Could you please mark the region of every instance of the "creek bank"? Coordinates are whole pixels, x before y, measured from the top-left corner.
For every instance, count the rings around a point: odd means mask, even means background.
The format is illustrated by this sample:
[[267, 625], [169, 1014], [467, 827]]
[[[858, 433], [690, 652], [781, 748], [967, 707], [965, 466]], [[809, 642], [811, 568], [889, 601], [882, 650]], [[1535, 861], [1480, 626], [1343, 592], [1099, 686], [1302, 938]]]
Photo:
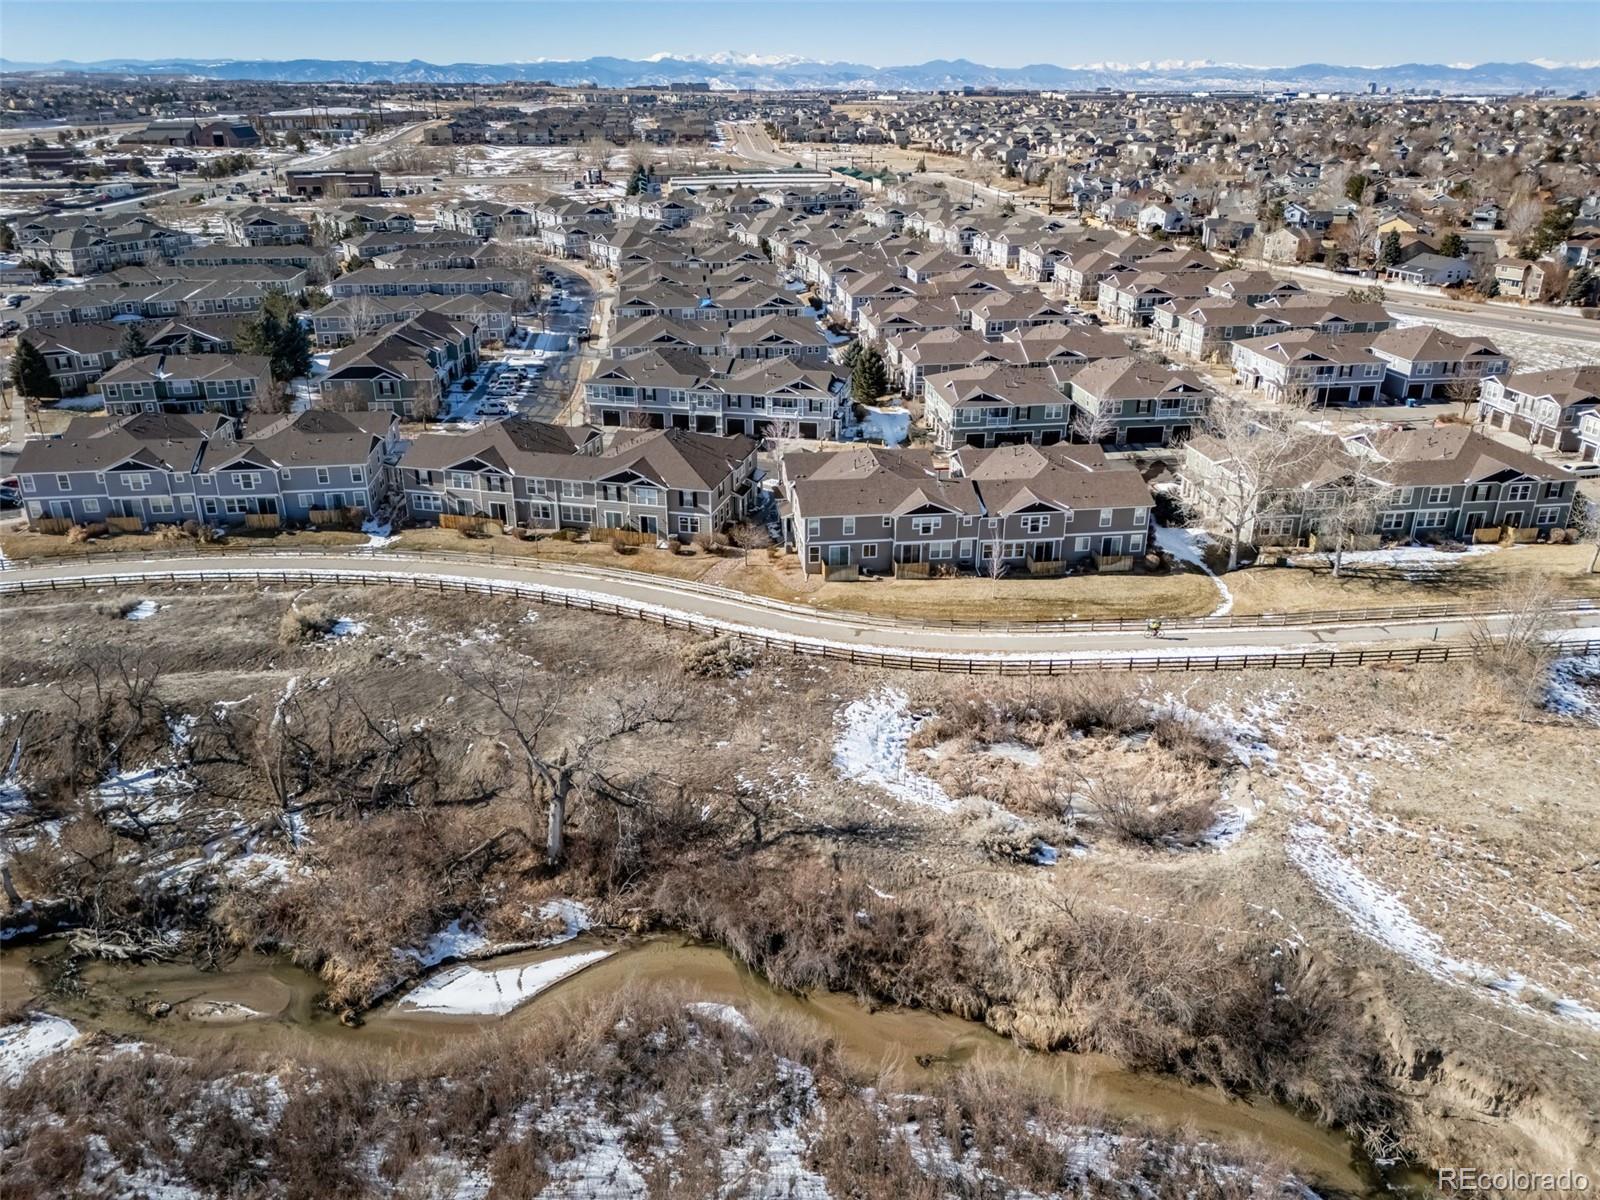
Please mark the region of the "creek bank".
[[[866, 1007], [850, 996], [830, 992], [797, 997], [768, 984], [722, 949], [661, 936], [605, 942], [587, 933], [561, 946], [476, 962], [477, 969], [520, 969], [577, 955], [611, 951], [499, 1017], [405, 1010], [400, 998], [368, 1011], [360, 1027], [350, 1027], [316, 1003], [323, 986], [318, 978], [280, 957], [244, 954], [214, 973], [175, 963], [84, 964], [77, 993], [49, 997], [44, 1006], [87, 1031], [98, 1030], [187, 1052], [226, 1046], [262, 1050], [294, 1057], [412, 1055], [495, 1028], [562, 1017], [583, 1003], [638, 984], [680, 989], [696, 1003], [726, 1005], [750, 1019], [788, 1018], [831, 1039], [850, 1067], [869, 1079], [886, 1070], [911, 1088], [965, 1064], [993, 1066], [1008, 1077], [1026, 1078], [1052, 1094], [1100, 1109], [1111, 1116], [1168, 1129], [1190, 1128], [1222, 1142], [1253, 1142], [1281, 1157], [1305, 1177], [1337, 1192], [1374, 1193], [1378, 1179], [1347, 1139], [1276, 1105], [1228, 1098], [1218, 1091], [1123, 1069], [1103, 1055], [1029, 1052], [978, 1022], [918, 1009]], [[44, 974], [18, 948], [0, 952], [0, 978], [6, 990], [41, 987]], [[151, 1003], [172, 1003], [172, 1012], [160, 1019], [147, 1016]]]

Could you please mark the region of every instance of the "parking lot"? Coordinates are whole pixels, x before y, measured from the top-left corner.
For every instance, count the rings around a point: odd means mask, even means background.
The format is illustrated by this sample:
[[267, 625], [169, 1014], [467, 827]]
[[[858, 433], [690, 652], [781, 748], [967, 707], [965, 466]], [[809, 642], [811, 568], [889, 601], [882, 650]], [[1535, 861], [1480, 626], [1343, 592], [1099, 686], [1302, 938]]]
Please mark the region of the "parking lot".
[[465, 424], [517, 415], [557, 423], [569, 406], [575, 384], [573, 369], [582, 336], [589, 330], [592, 308], [592, 292], [583, 277], [556, 266], [548, 269], [547, 292], [517, 338], [504, 349], [485, 358], [469, 389], [456, 388], [448, 395], [440, 418], [448, 422]]

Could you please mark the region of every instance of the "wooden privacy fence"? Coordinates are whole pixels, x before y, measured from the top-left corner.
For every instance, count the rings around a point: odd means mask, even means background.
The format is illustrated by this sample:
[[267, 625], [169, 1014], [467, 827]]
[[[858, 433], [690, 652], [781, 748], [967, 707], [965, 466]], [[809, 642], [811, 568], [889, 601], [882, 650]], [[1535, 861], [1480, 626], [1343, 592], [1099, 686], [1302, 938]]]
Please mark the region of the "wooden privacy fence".
[[[767, 650], [889, 669], [994, 676], [1059, 675], [1094, 671], [1165, 672], [1228, 672], [1252, 669], [1323, 669], [1384, 664], [1406, 665], [1471, 659], [1477, 651], [1468, 643], [1435, 643], [1415, 647], [1204, 655], [1095, 654], [1088, 657], [965, 654], [930, 651], [861, 648], [815, 639], [758, 633], [718, 621], [666, 612], [656, 606], [605, 598], [516, 581], [478, 580], [377, 571], [220, 569], [189, 571], [114, 573], [62, 578], [0, 580], [0, 596], [158, 583], [238, 583], [291, 585], [399, 586], [441, 594], [508, 596], [563, 608], [638, 620], [661, 627], [711, 635], [730, 634], [747, 644]], [[1600, 654], [1600, 639], [1559, 644], [1563, 655]]]

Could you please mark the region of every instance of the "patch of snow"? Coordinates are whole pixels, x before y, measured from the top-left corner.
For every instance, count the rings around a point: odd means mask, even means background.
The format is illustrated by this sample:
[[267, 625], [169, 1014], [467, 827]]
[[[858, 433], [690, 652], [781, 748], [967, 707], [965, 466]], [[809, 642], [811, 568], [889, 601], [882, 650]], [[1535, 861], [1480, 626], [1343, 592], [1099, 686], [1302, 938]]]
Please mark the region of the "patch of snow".
[[565, 898], [544, 901], [537, 913], [544, 920], [562, 920], [564, 927], [562, 932], [546, 940], [543, 944], [552, 945], [571, 940], [592, 927], [592, 918], [587, 908], [582, 902]]
[[752, 1033], [755, 1029], [748, 1019], [737, 1007], [723, 1003], [709, 1001], [689, 1002], [686, 1009], [696, 1015], [710, 1019], [743, 1033]]
[[362, 524], [361, 531], [369, 536], [365, 549], [381, 549], [397, 540], [397, 535], [392, 535], [392, 525], [387, 522], [380, 523], [371, 517]]
[[862, 785], [877, 788], [902, 801], [952, 812], [957, 805], [937, 782], [908, 768], [907, 743], [922, 722], [908, 713], [906, 693], [886, 687], [875, 694], [850, 703], [835, 718], [839, 731], [834, 744], [834, 765], [839, 774]]
[[452, 958], [463, 958], [483, 952], [490, 944], [488, 938], [477, 928], [458, 918], [443, 929], [433, 935], [420, 948], [408, 948], [398, 953], [413, 959], [422, 967], [431, 967]]
[[0, 1028], [0, 1084], [14, 1085], [20, 1082], [32, 1064], [64, 1048], [78, 1037], [78, 1030], [68, 1021], [48, 1014], [34, 1013], [27, 1019]]
[[611, 950], [595, 950], [525, 965], [486, 970], [468, 965], [453, 967], [425, 981], [402, 998], [397, 1005], [397, 1012], [425, 1012], [460, 1015], [504, 1015], [561, 981], [611, 955]]
[[1205, 560], [1204, 549], [1210, 539], [1202, 531], [1158, 524], [1155, 529], [1155, 545], [1174, 559], [1192, 565], [1211, 579], [1219, 595], [1219, 603], [1209, 616], [1225, 616], [1232, 612], [1234, 598], [1229, 588]]
[[900, 406], [882, 407], [865, 406], [865, 416], [857, 428], [862, 440], [880, 442], [886, 446], [897, 446], [905, 444], [909, 437], [910, 415], [908, 410]]
[[335, 639], [360, 636], [366, 633], [368, 627], [364, 622], [351, 618], [342, 617], [335, 620], [329, 631], [328, 637]]
[[1600, 727], [1600, 654], [1557, 658], [1550, 668], [1545, 687], [1544, 706], [1552, 712]]
[[1037, 749], [1020, 742], [1000, 742], [988, 744], [981, 749], [983, 753], [1004, 759], [1022, 766], [1037, 767], [1041, 761], [1041, 755]]
[[155, 616], [159, 610], [160, 606], [152, 600], [144, 599], [137, 604], [124, 615], [126, 620], [133, 621], [143, 621]]

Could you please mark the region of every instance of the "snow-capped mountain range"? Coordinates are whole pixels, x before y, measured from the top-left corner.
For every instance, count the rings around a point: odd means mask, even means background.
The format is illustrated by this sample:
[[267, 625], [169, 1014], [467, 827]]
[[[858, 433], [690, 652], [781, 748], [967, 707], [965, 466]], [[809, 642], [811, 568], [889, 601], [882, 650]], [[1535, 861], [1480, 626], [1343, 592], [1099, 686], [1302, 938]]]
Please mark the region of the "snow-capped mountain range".
[[1042, 63], [1018, 67], [995, 67], [960, 59], [896, 66], [820, 61], [793, 55], [728, 52], [691, 56], [662, 52], [640, 60], [609, 57], [500, 63], [430, 63], [425, 61], [184, 59], [30, 63], [0, 59], [0, 70], [11, 72], [73, 72], [179, 76], [200, 79], [274, 81], [304, 83], [484, 83], [545, 80], [559, 85], [656, 86], [679, 82], [704, 83], [721, 90], [820, 90], [925, 91], [971, 87], [1169, 91], [1261, 90], [1362, 91], [1370, 84], [1397, 90], [1435, 90], [1453, 94], [1518, 93], [1541, 89], [1600, 92], [1600, 62], [1562, 63], [1546, 60], [1530, 63], [1347, 65], [1312, 63], [1289, 66], [1264, 66], [1195, 60], [1109, 61], [1063, 66]]

